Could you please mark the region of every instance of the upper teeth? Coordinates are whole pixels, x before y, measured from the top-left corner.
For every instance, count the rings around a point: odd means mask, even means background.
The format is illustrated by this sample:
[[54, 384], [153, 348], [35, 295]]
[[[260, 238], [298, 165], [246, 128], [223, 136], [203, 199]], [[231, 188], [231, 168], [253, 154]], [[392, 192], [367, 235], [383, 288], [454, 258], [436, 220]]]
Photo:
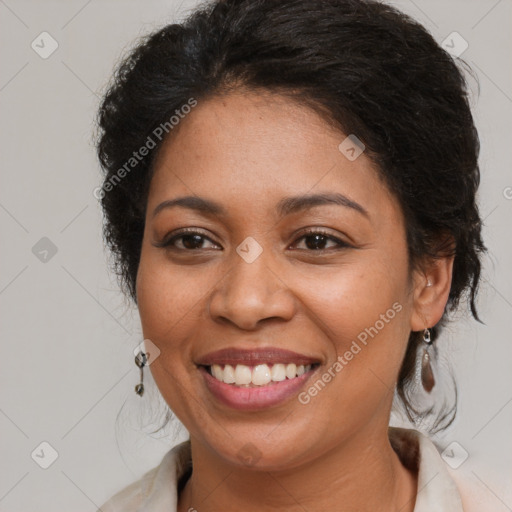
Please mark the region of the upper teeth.
[[277, 382], [284, 381], [286, 378], [291, 379], [301, 375], [307, 372], [311, 369], [311, 365], [298, 365], [292, 363], [288, 364], [275, 364], [270, 367], [266, 364], [257, 365], [252, 368], [249, 366], [239, 364], [234, 367], [230, 365], [221, 366], [217, 364], [211, 365], [211, 374], [219, 381], [229, 384], [233, 384], [241, 386], [247, 386], [251, 384], [259, 386], [265, 385], [272, 381]]

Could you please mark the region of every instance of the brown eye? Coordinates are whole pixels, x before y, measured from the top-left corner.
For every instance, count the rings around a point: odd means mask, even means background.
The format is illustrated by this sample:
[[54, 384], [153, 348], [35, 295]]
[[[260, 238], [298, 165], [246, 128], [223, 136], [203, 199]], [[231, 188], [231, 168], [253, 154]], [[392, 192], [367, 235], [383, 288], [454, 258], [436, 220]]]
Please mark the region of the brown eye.
[[[297, 240], [304, 240], [304, 247], [299, 248], [312, 251], [320, 251], [341, 249], [351, 247], [349, 244], [333, 236], [329, 233], [321, 230], [309, 230]], [[330, 247], [325, 247], [329, 243], [334, 243], [334, 246]]]
[[177, 233], [174, 233], [167, 237], [163, 240], [154, 244], [157, 247], [173, 249], [185, 251], [210, 249], [207, 245], [208, 242], [216, 248], [220, 247], [201, 232], [190, 230], [183, 230]]

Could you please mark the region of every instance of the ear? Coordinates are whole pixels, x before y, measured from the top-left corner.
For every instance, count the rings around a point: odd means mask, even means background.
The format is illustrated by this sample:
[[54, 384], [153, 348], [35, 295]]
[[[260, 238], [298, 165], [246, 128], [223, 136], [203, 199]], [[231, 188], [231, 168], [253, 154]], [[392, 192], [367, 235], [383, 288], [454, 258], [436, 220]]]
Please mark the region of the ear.
[[413, 283], [413, 309], [411, 317], [411, 331], [418, 331], [432, 327], [438, 323], [443, 315], [451, 287], [454, 255], [441, 257], [431, 260], [422, 266], [421, 270], [414, 271]]

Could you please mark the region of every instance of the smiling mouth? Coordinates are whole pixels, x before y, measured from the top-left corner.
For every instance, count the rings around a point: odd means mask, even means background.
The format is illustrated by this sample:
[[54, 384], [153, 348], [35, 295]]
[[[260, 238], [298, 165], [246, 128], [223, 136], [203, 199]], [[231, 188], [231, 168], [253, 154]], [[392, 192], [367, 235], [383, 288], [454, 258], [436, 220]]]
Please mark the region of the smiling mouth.
[[234, 365], [224, 364], [226, 365], [214, 364], [210, 366], [202, 365], [210, 375], [220, 382], [238, 387], [258, 387], [276, 384], [288, 380], [292, 380], [305, 374], [317, 368], [320, 363], [316, 363], [305, 365], [298, 365], [294, 363], [278, 363], [276, 364], [259, 364], [254, 366], [250, 366], [241, 364]]

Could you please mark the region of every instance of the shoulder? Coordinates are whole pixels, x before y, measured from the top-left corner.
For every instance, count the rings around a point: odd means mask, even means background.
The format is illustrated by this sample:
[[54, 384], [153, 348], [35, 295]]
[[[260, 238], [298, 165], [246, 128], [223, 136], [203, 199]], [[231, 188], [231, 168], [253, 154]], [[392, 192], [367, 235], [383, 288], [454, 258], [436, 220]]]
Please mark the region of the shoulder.
[[140, 509], [143, 502], [147, 496], [147, 489], [151, 487], [151, 483], [153, 482], [159, 466], [157, 466], [146, 473], [138, 480], [127, 486], [118, 492], [100, 507], [97, 512], [121, 512], [134, 512]]
[[455, 453], [449, 449], [450, 444], [443, 450], [436, 445], [428, 436], [414, 429], [409, 429], [390, 427], [389, 432], [390, 443], [400, 458], [405, 467], [417, 471], [418, 479], [418, 490], [414, 512], [421, 512], [429, 510], [440, 512], [486, 512], [495, 509], [496, 505], [488, 490], [484, 489], [475, 479], [475, 474], [470, 463], [457, 461], [453, 457], [459, 458], [463, 455]]
[[162, 510], [175, 511], [177, 506], [177, 488], [179, 479], [186, 471], [190, 463], [190, 441], [188, 440], [175, 446], [166, 453], [159, 465], [146, 472], [141, 478], [122, 489], [104, 503], [96, 512], [136, 512], [142, 510], [149, 512], [158, 512]]
[[417, 473], [417, 492], [414, 512], [422, 512], [428, 510], [435, 510], [439, 512], [464, 512], [461, 496], [457, 485], [447, 470], [447, 466], [433, 442], [425, 435], [416, 430], [390, 427], [389, 432], [390, 443], [404, 466]]
[[464, 512], [487, 512], [491, 510], [510, 510], [506, 504], [512, 501], [512, 490], [506, 475], [505, 476], [489, 464], [484, 457], [480, 457], [476, 454], [469, 454], [467, 459], [459, 466], [452, 468], [448, 466], [448, 471], [458, 487], [462, 500]]

